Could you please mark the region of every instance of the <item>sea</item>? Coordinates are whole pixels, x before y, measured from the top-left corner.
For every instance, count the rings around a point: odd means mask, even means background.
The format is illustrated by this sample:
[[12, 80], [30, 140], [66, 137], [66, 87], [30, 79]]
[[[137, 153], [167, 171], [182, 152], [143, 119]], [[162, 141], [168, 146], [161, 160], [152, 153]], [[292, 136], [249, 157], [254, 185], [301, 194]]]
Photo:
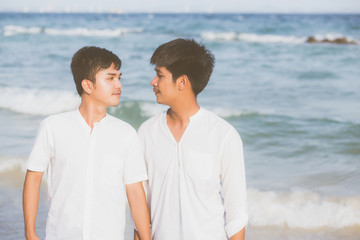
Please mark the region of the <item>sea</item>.
[[[80, 104], [70, 70], [70, 64], [73, 54], [83, 46], [97, 46], [109, 49], [122, 59], [123, 89], [119, 106], [108, 109], [108, 113], [128, 122], [136, 129], [148, 118], [168, 108], [156, 103], [150, 82], [155, 75], [154, 68], [149, 61], [154, 50], [161, 44], [177, 38], [192, 38], [203, 43], [216, 57], [215, 67], [208, 86], [197, 98], [202, 107], [214, 112], [234, 126], [243, 139], [246, 171], [249, 220], [246, 232], [246, 239], [294, 240], [301, 239], [360, 239], [360, 14], [225, 14], [125, 13], [121, 14], [99, 13], [95, 14], [79, 13], [0, 13], [0, 240], [24, 239], [22, 207], [22, 188], [26, 170], [24, 164], [30, 152], [41, 120], [49, 115], [74, 109]], [[37, 233], [43, 240], [48, 208], [45, 181], [40, 192], [40, 203], [37, 221]], [[132, 239], [132, 226], [128, 212], [125, 239]], [[354, 44], [334, 44], [330, 42], [338, 37]], [[307, 43], [308, 37], [314, 37], [319, 43]]]

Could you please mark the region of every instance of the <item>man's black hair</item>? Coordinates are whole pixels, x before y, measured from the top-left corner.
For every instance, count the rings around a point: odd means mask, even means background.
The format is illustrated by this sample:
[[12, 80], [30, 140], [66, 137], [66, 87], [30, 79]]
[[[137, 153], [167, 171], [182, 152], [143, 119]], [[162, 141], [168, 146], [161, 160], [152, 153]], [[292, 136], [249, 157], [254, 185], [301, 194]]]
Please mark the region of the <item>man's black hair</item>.
[[92, 46], [85, 46], [79, 50], [75, 53], [72, 59], [71, 65], [71, 69], [75, 83], [78, 94], [81, 96], [83, 92], [83, 87], [82, 89], [81, 83], [85, 78], [95, 83], [95, 77], [98, 72], [105, 69], [109, 68], [113, 63], [118, 71], [121, 66], [121, 61], [115, 54], [110, 51], [106, 49]]
[[214, 66], [215, 56], [201, 44], [192, 39], [185, 39], [179, 38], [161, 45], [156, 49], [151, 58], [150, 63], [162, 67], [166, 67], [167, 70], [171, 72], [174, 82], [179, 77], [183, 75], [187, 76], [191, 84], [193, 91], [196, 97], [206, 86], [210, 78]]

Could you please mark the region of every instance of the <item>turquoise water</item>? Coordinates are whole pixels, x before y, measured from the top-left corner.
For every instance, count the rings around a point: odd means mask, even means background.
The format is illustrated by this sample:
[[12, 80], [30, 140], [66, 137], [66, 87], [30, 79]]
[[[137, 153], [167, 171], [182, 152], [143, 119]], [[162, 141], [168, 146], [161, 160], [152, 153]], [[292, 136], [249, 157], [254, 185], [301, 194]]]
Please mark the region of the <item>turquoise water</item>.
[[[123, 60], [123, 89], [120, 106], [109, 109], [109, 113], [130, 122], [136, 129], [145, 119], [167, 108], [156, 104], [150, 83], [154, 75], [153, 67], [148, 63], [152, 53], [158, 45], [178, 37], [191, 37], [203, 42], [216, 56], [215, 68], [208, 86], [199, 97], [200, 104], [226, 119], [239, 131], [244, 143], [250, 216], [249, 229], [250, 239], [259, 239], [257, 232], [267, 232], [267, 228], [276, 228], [281, 235], [274, 235], [274, 239], [295, 239], [289, 235], [315, 239], [349, 239], [360, 232], [360, 52], [360, 15], [192, 14], [10, 14], [0, 13], [0, 180], [0, 206], [0, 239], [21, 239], [22, 231], [9, 230], [11, 225], [18, 229], [22, 227], [21, 204], [21, 187], [24, 170], [23, 162], [31, 149], [40, 120], [50, 114], [69, 110], [78, 106], [79, 100], [76, 94], [69, 66], [73, 53], [86, 44], [109, 48]], [[338, 45], [326, 43], [310, 44], [305, 40], [312, 35], [319, 40], [343, 37], [359, 44], [351, 45]], [[350, 232], [350, 234], [329, 237], [325, 232]], [[46, 219], [46, 206], [41, 213], [40, 219]], [[9, 205], [9, 200], [17, 204]]]

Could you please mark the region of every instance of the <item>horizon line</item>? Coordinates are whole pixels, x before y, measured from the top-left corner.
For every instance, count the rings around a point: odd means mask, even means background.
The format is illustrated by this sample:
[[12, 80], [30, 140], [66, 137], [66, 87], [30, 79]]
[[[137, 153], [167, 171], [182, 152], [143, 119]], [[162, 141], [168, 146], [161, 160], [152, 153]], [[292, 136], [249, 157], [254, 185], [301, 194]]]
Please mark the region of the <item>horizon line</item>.
[[51, 13], [60, 14], [120, 14], [118, 15], [125, 14], [306, 14], [317, 15], [315, 14], [333, 15], [331, 14], [338, 15], [342, 14], [351, 15], [360, 15], [360, 12], [321, 12], [294, 12], [280, 11], [276, 12], [276, 11], [271, 12], [261, 11], [241, 11], [237, 12], [223, 11], [211, 12], [213, 11], [153, 11], [155, 12], [149, 11], [95, 11], [39, 11], [20, 11], [6, 10], [4, 11], [0, 10], [0, 13], [10, 13], [33, 14], [53, 14]]

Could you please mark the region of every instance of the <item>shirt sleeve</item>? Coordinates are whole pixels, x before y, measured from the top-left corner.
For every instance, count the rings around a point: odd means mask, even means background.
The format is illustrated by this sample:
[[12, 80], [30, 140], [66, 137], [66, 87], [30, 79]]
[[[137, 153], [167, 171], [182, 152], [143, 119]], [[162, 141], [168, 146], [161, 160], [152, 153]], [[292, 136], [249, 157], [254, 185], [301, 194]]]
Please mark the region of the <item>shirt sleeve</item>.
[[145, 162], [143, 155], [143, 152], [141, 148], [140, 142], [137, 135], [135, 131], [130, 135], [128, 142], [127, 155], [125, 160], [124, 175], [124, 180], [125, 184], [130, 184], [143, 181], [148, 179], [147, 174]]
[[26, 163], [26, 168], [29, 170], [33, 171], [42, 172], [46, 171], [47, 168], [52, 156], [52, 150], [51, 133], [50, 133], [47, 120], [45, 118], [40, 124], [39, 130], [38, 130], [34, 145], [28, 159]]
[[[146, 166], [146, 170], [147, 168], [147, 160], [145, 154], [145, 140], [144, 131], [142, 126], [141, 125], [138, 131], [138, 136], [144, 159]], [[150, 193], [149, 188], [149, 184], [148, 180], [143, 182], [143, 186], [145, 194], [148, 204], [149, 206]], [[150, 205], [149, 208], [150, 210]], [[148, 176], [149, 178], [149, 175]]]
[[243, 146], [241, 138], [235, 129], [231, 130], [227, 137], [227, 141], [225, 141], [224, 150], [221, 165], [222, 193], [224, 199], [225, 217], [226, 222], [225, 227], [226, 232], [229, 238], [247, 226], [248, 220], [247, 198], [246, 189], [245, 170], [243, 152]]

